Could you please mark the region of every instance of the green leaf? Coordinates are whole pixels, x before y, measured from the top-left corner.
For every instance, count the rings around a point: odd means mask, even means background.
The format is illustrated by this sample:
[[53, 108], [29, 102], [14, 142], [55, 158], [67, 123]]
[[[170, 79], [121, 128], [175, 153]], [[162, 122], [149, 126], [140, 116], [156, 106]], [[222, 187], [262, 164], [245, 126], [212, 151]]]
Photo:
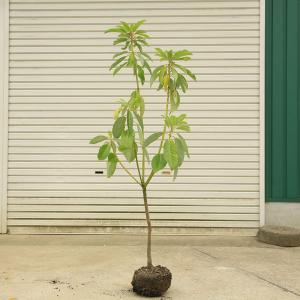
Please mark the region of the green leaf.
[[191, 56], [192, 54], [193, 53], [187, 50], [180, 50], [176, 52], [175, 52], [173, 56], [173, 60], [186, 60], [191, 58], [187, 56]]
[[123, 47], [120, 48], [123, 50], [127, 49], [130, 43], [128, 40]]
[[[116, 153], [117, 148], [116, 147], [116, 143], [113, 141], [111, 141], [111, 147], [114, 153]], [[117, 139], [116, 138], [116, 140], [117, 140]]]
[[133, 132], [124, 131], [121, 137], [119, 149], [119, 151], [123, 153], [128, 162], [130, 162], [134, 160], [137, 149], [137, 146], [134, 140], [134, 136]]
[[131, 29], [129, 24], [126, 22], [122, 21], [119, 23], [121, 23], [126, 31], [130, 31], [130, 29]]
[[167, 162], [165, 159], [163, 154], [156, 154], [153, 158], [151, 164], [152, 168], [155, 173], [161, 170], [166, 166]]
[[127, 56], [124, 56], [120, 58], [115, 61], [111, 66], [109, 70], [112, 70], [114, 68], [123, 61], [126, 57]]
[[178, 78], [176, 82], [176, 86], [181, 88], [184, 93], [185, 93], [188, 87], [187, 81], [186, 80], [183, 75], [179, 74], [178, 73]]
[[177, 117], [178, 123], [179, 123], [183, 122], [186, 117], [186, 114], [182, 114]]
[[128, 131], [133, 131], [133, 117], [131, 112], [129, 111], [127, 111], [127, 123]]
[[153, 82], [157, 79], [160, 74], [160, 73], [165, 67], [165, 65], [161, 65], [163, 66], [160, 66], [154, 69], [154, 71], [152, 73], [150, 80], [150, 86], [152, 86]]
[[176, 64], [174, 65], [177, 67], [186, 74], [194, 80], [196, 80], [196, 77], [191, 71], [184, 67], [180, 65]]
[[138, 72], [138, 76], [141, 81], [142, 85], [144, 84], [145, 80], [144, 71], [141, 66], [137, 65]]
[[179, 160], [175, 143], [173, 140], [169, 139], [170, 140], [165, 141], [164, 145], [164, 149], [163, 153], [164, 157], [168, 163], [172, 171], [178, 167]]
[[103, 135], [99, 135], [90, 140], [90, 144], [96, 144], [101, 142], [107, 139], [107, 137]]
[[127, 62], [123, 63], [125, 64], [122, 64], [115, 68], [114, 72], [113, 70], [113, 75], [116, 75], [123, 67], [127, 65]]
[[118, 161], [117, 157], [114, 153], [110, 153], [108, 157], [107, 168], [107, 176], [108, 178], [112, 176], [115, 172]]
[[132, 31], [136, 31], [141, 25], [145, 23], [145, 20], [141, 20], [131, 25], [131, 29]]
[[115, 138], [119, 138], [124, 130], [126, 121], [126, 117], [118, 117], [113, 126], [113, 130], [112, 131], [113, 135]]
[[173, 173], [173, 180], [174, 182], [177, 177], [178, 173], [178, 168], [176, 168]]
[[143, 148], [146, 156], [147, 162], [150, 163], [150, 157], [148, 152], [146, 148], [145, 147]]
[[149, 45], [145, 40], [141, 38], [137, 38], [136, 40], [138, 41], [142, 44], [146, 46], [150, 46]]
[[128, 52], [127, 51], [124, 51], [117, 53], [113, 55], [114, 60], [115, 58], [123, 55], [128, 54]]
[[110, 152], [110, 148], [111, 148], [109, 144], [105, 144], [101, 146], [98, 153], [98, 160], [105, 160], [108, 156]]
[[135, 112], [134, 111], [135, 118], [136, 118], [141, 129], [144, 130], [143, 120], [139, 114]]
[[127, 66], [130, 67], [134, 67], [136, 62], [136, 60], [135, 56], [131, 53], [129, 56]]
[[172, 66], [171, 71], [172, 69], [172, 76], [173, 76], [175, 83], [177, 81], [178, 77], [178, 73], [176, 69]]
[[157, 132], [152, 134], [147, 138], [146, 139], [144, 143], [145, 147], [149, 146], [150, 144], [154, 142], [162, 136], [162, 132]]
[[179, 94], [176, 90], [170, 94], [171, 111], [172, 112], [176, 111], [178, 108], [180, 104], [180, 96]]
[[146, 53], [140, 50], [141, 55], [145, 56], [147, 58], [151, 61], [152, 60], [150, 56]]
[[158, 87], [157, 86], [157, 91], [161, 90], [163, 88], [163, 84], [160, 83]]
[[137, 40], [139, 40], [141, 38], [145, 39], [149, 39], [151, 37], [147, 34], [139, 31], [139, 32], [135, 34], [139, 37], [138, 38]]
[[119, 44], [127, 41], [127, 38], [122, 38], [124, 37], [120, 38], [117, 38], [113, 43], [113, 45], [118, 45]]
[[160, 57], [162, 61], [163, 60], [168, 60], [168, 56], [166, 52], [159, 48], [155, 48], [156, 52], [156, 55]]
[[191, 130], [190, 131], [190, 126], [185, 122], [181, 124], [182, 125], [177, 126], [177, 129], [181, 130], [185, 132], [190, 132]]
[[145, 110], [145, 103], [143, 97], [142, 98], [139, 94], [139, 100], [140, 112], [140, 116], [143, 117]]
[[152, 74], [152, 71], [150, 66], [146, 60], [144, 60], [144, 62], [143, 66], [147, 69], [150, 74]]
[[182, 135], [181, 136], [178, 132], [177, 134], [180, 139], [182, 143], [182, 145], [186, 154], [187, 154], [187, 157], [190, 158], [190, 156], [187, 143], [186, 142]]
[[137, 126], [137, 129], [139, 137], [140, 144], [144, 147], [144, 137], [142, 129], [141, 130], [140, 126]]
[[184, 160], [185, 150], [183, 145], [182, 144], [181, 140], [179, 138], [175, 138], [175, 143], [177, 151], [178, 157], [178, 166], [179, 168], [182, 164]]

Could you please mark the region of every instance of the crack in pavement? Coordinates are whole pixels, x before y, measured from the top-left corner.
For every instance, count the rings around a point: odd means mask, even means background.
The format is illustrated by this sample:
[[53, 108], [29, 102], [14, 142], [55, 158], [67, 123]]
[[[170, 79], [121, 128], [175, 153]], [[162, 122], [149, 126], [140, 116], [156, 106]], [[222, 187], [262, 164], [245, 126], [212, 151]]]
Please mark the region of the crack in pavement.
[[219, 258], [208, 253], [204, 251], [202, 251], [196, 248], [193, 248], [194, 250], [203, 254], [211, 258], [218, 260]]
[[255, 274], [255, 273], [239, 267], [237, 267], [237, 269], [242, 271], [259, 279], [267, 283], [284, 291], [292, 294], [298, 297], [300, 297], [300, 294], [282, 286], [267, 279], [259, 275]]
[[[234, 268], [249, 275], [251, 275], [258, 279], [267, 283], [275, 287], [280, 289], [285, 292], [290, 293], [300, 298], [300, 294], [294, 291], [282, 286], [263, 277], [253, 272], [249, 271], [246, 269], [236, 266], [234, 266]], [[222, 259], [209, 253], [202, 250], [196, 249], [198, 248], [193, 248], [195, 251], [205, 255], [215, 260], [224, 261], [229, 262], [224, 259]]]

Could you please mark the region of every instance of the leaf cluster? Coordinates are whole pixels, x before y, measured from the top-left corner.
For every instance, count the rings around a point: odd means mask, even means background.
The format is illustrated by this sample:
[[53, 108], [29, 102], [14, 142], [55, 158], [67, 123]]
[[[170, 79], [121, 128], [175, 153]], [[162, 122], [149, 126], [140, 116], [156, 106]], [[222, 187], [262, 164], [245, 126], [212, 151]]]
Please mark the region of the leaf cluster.
[[141, 30], [140, 27], [146, 21], [142, 20], [135, 23], [131, 24], [124, 22], [120, 22], [120, 24], [116, 27], [106, 30], [106, 33], [118, 33], [118, 36], [113, 43], [115, 45], [120, 45], [122, 51], [117, 53], [113, 56], [114, 62], [111, 66], [109, 70], [113, 70], [113, 75], [117, 74], [121, 69], [126, 68], [133, 68], [133, 72], [139, 79], [143, 86], [145, 79], [145, 68], [151, 74], [151, 69], [149, 63], [151, 59], [149, 55], [143, 51], [143, 47], [149, 45], [147, 41], [150, 37], [145, 30]]
[[180, 89], [184, 94], [188, 88], [188, 81], [187, 76], [196, 81], [196, 76], [190, 70], [178, 63], [178, 61], [187, 61], [191, 59], [192, 52], [185, 50], [180, 50], [175, 52], [172, 50], [163, 50], [159, 48], [156, 48], [156, 56], [162, 61], [166, 62], [166, 64], [161, 65], [155, 68], [151, 75], [150, 82], [151, 85], [157, 80], [159, 83], [157, 90], [165, 89], [164, 90], [169, 92], [171, 108], [171, 112], [176, 111], [179, 107], [181, 99], [180, 94]]
[[[162, 63], [152, 71], [149, 63], [152, 59], [142, 48], [149, 45], [146, 40], [150, 37], [145, 31], [139, 28], [144, 22], [144, 20], [131, 24], [122, 21], [118, 26], [105, 31], [119, 34], [113, 44], [122, 46], [122, 51], [114, 55], [114, 62], [111, 67], [114, 75], [124, 68], [131, 68], [136, 78], [136, 89], [131, 92], [128, 100], [122, 99], [114, 113], [114, 122], [111, 131], [106, 135], [99, 135], [90, 140], [91, 144], [100, 144], [98, 155], [98, 160], [107, 160], [107, 176], [111, 177], [114, 173], [118, 164], [137, 182], [142, 185], [149, 182], [156, 172], [168, 167], [172, 170], [175, 178], [185, 158], [189, 156], [188, 146], [181, 133], [191, 131], [185, 114], [176, 115], [173, 113], [179, 109], [181, 98], [180, 94], [187, 92], [189, 79], [196, 80], [195, 76], [190, 70], [183, 66], [180, 61], [190, 61], [192, 53], [187, 50], [174, 51], [157, 48], [155, 54]], [[164, 125], [162, 130], [145, 137], [144, 124], [145, 101], [141, 95], [139, 83], [145, 83], [145, 69], [151, 74], [150, 85], [158, 83], [158, 90], [164, 90], [166, 95], [166, 109], [164, 117]], [[123, 159], [129, 163], [136, 162], [140, 179], [139, 183], [123, 164]], [[146, 181], [144, 177], [145, 165], [145, 157], [153, 170]], [[158, 150], [150, 160], [148, 149], [154, 145], [158, 145]], [[138, 154], [142, 155], [141, 168]]]

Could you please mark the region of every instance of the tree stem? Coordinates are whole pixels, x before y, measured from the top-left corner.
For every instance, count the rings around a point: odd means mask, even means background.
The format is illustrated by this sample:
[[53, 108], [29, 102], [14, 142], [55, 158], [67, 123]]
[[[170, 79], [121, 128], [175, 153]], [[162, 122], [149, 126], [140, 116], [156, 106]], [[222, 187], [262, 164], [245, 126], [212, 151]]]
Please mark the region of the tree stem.
[[151, 239], [152, 228], [151, 223], [149, 212], [147, 196], [147, 190], [145, 185], [142, 186], [142, 187], [144, 203], [146, 217], [147, 223], [148, 238], [147, 241], [147, 267], [150, 268], [153, 266], [152, 263], [151, 244], [152, 244]]
[[[159, 148], [158, 153], [159, 155], [161, 152], [162, 148], [166, 133], [167, 126], [165, 121], [163, 131]], [[167, 96], [165, 112], [166, 118], [169, 112], [169, 108], [170, 94], [170, 89], [169, 86], [167, 92]], [[153, 170], [152, 170], [148, 178], [145, 183], [146, 187], [149, 184], [154, 175], [155, 174]], [[170, 63], [168, 66], [168, 73], [170, 76]]]
[[[133, 68], [133, 72], [135, 77], [136, 85], [136, 89], [140, 97], [140, 88], [139, 83], [137, 66], [135, 53], [134, 49], [134, 45], [133, 36], [131, 33], [131, 52], [132, 54], [135, 58], [135, 63]], [[143, 146], [142, 149], [142, 171], [141, 173], [138, 160], [136, 156], [136, 162], [138, 170], [141, 183], [143, 183], [145, 179], [145, 150]], [[143, 139], [144, 141], [144, 130], [142, 130]]]
[[136, 152], [135, 159], [137, 168], [141, 184], [143, 184], [143, 180], [140, 169], [138, 160], [137, 155], [137, 154]]

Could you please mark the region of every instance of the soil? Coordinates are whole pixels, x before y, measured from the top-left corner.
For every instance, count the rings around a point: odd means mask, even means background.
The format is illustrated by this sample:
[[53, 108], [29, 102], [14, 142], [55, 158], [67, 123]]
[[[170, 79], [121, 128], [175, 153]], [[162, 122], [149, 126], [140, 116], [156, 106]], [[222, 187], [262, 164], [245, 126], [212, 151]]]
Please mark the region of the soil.
[[147, 267], [142, 267], [134, 272], [134, 275], [131, 283], [133, 287], [133, 291], [140, 295], [150, 297], [157, 297], [163, 295], [167, 291], [171, 284], [172, 275], [168, 268], [158, 265], [159, 266]]

